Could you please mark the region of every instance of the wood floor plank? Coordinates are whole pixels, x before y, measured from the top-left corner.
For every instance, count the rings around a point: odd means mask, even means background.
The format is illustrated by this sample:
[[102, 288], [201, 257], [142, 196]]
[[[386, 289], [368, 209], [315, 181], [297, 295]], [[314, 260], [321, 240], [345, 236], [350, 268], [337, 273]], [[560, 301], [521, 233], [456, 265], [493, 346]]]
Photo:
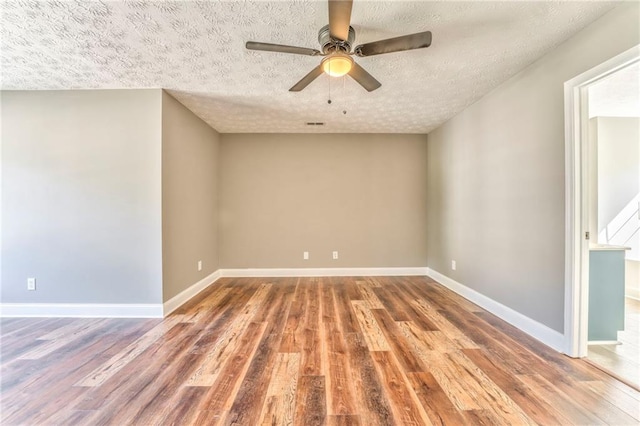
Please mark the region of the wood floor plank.
[[326, 401], [325, 376], [300, 376], [298, 383], [298, 389], [296, 393], [297, 397], [296, 403], [295, 424], [309, 426], [318, 426], [326, 424]]
[[322, 346], [324, 342], [322, 338], [321, 315], [321, 304], [319, 288], [315, 283], [307, 286], [305, 294], [305, 299], [306, 303], [305, 310], [304, 324], [301, 330], [301, 359], [300, 363], [301, 375], [315, 375], [319, 376], [324, 374], [324, 367], [322, 361]]
[[[47, 393], [53, 384], [64, 387], [72, 380], [80, 378], [137, 337], [147, 331], [149, 327], [155, 320], [111, 320], [105, 326], [65, 346], [63, 350], [55, 352], [45, 358], [36, 360], [16, 360], [2, 365], [0, 400], [2, 404], [10, 403], [11, 399], [18, 395], [14, 390], [20, 390], [30, 394], [34, 397], [39, 397], [40, 393]], [[29, 400], [19, 397], [23, 401]]]
[[414, 347], [409, 343], [398, 325], [387, 311], [383, 309], [372, 309], [371, 311], [375, 319], [386, 338], [388, 343], [396, 357], [406, 372], [413, 372], [426, 371], [420, 359], [414, 352]]
[[[468, 371], [448, 357], [449, 353], [440, 353], [436, 351], [422, 352], [420, 355], [424, 363], [429, 367], [429, 371], [436, 379], [439, 384], [458, 410], [474, 410], [481, 409], [482, 400], [481, 396], [483, 391], [478, 389], [478, 385], [475, 380]], [[468, 386], [472, 383], [476, 383], [475, 385]]]
[[436, 325], [437, 329], [445, 334], [447, 338], [456, 342], [460, 348], [476, 349], [478, 348], [477, 344], [463, 333], [459, 328], [454, 325], [429, 303], [423, 300], [418, 300], [411, 303], [416, 307], [416, 309], [423, 315], [431, 320]]
[[36, 406], [33, 407], [33, 410], [18, 410], [14, 412], [3, 412], [2, 420], [1, 424], [6, 425], [19, 425], [30, 424], [34, 425], [47, 424], [58, 424], [56, 423], [50, 423], [53, 417], [54, 421], [58, 410], [55, 410], [53, 404], [57, 404], [58, 407], [64, 407], [71, 403], [81, 396], [83, 392], [82, 389], [71, 388], [63, 393], [57, 393], [50, 396], [47, 408], [41, 403], [36, 402]]
[[[146, 360], [148, 368], [136, 375], [135, 379], [130, 381], [110, 395], [102, 404], [99, 410], [101, 416], [95, 423], [102, 424], [125, 424], [149, 412], [147, 407], [157, 407], [172, 396], [176, 390], [175, 383], [181, 382], [195, 367], [195, 361], [200, 355], [189, 354], [188, 349], [197, 340], [197, 335], [186, 333], [191, 325], [184, 323], [179, 323], [171, 329], [173, 333], [170, 347], [164, 346], [159, 347], [157, 352], [147, 351], [140, 356], [148, 355]], [[163, 370], [162, 366], [166, 358], [178, 360], [173, 370]], [[118, 377], [122, 371], [112, 378]], [[97, 388], [89, 388], [93, 390]]]
[[[202, 302], [194, 306], [183, 314], [183, 322], [197, 323], [201, 321], [211, 314], [212, 311], [219, 311], [219, 306], [228, 296], [231, 290], [230, 288], [222, 288], [210, 294], [210, 296]], [[210, 321], [209, 317], [206, 321]]]
[[438, 331], [425, 331], [419, 328], [412, 322], [398, 322], [398, 329], [403, 336], [416, 353], [420, 353], [422, 351], [433, 351], [435, 350], [442, 353], [454, 352], [461, 349], [458, 345], [448, 338], [445, 333]]
[[[265, 317], [267, 324], [263, 337], [255, 353], [231, 407], [226, 417], [227, 424], [255, 424], [259, 421], [268, 388], [270, 378], [274, 367], [286, 320], [292, 302], [290, 298], [280, 297], [276, 302], [267, 307], [267, 313]], [[284, 297], [284, 292], [279, 293]]]
[[224, 419], [224, 413], [228, 413], [235, 397], [249, 367], [251, 361], [267, 327], [267, 323], [250, 323], [247, 327], [238, 345], [237, 352], [233, 357], [228, 357], [220, 373], [211, 387], [203, 402], [202, 409], [212, 412], [214, 415], [219, 414], [221, 419]]
[[[571, 359], [547, 347], [503, 321], [425, 277], [353, 277], [259, 278], [221, 278], [165, 319], [0, 319], [0, 424], [156, 425], [277, 424], [310, 425], [483, 424], [487, 425], [560, 424], [638, 424], [640, 420], [640, 393], [581, 360]], [[190, 380], [195, 376], [208, 378], [201, 382]]]
[[139, 355], [160, 338], [172, 327], [181, 321], [181, 318], [177, 316], [172, 316], [159, 324], [150, 331], [118, 353], [77, 383], [76, 386], [98, 386], [111, 377]]
[[609, 402], [614, 404], [634, 419], [640, 424], [640, 401], [636, 398], [628, 393], [625, 392], [616, 387], [601, 381], [587, 381], [583, 384], [598, 395], [605, 397]]
[[128, 364], [99, 386], [93, 387], [83, 387], [86, 391], [82, 400], [72, 407], [77, 410], [88, 411], [102, 410], [109, 405], [125, 404], [130, 398], [131, 394], [135, 394], [154, 383], [159, 373], [159, 369], [165, 362], [166, 358], [173, 359], [186, 348], [185, 343], [189, 342], [198, 337], [187, 333], [191, 326], [190, 324], [179, 323], [169, 329], [163, 337], [150, 346]]
[[640, 388], [640, 347], [630, 348], [629, 344], [625, 345], [590, 345], [588, 349], [588, 357], [591, 361], [607, 370], [608, 370], [630, 382]]
[[592, 410], [596, 406], [598, 411], [593, 413], [607, 424], [618, 424], [622, 425], [629, 424], [634, 424], [636, 420], [614, 404], [592, 391], [581, 381], [569, 387], [566, 380], [559, 382], [554, 382], [554, 386], [560, 391], [568, 395], [585, 410]]
[[[77, 388], [72, 385], [111, 355], [110, 348], [116, 344], [119, 337], [117, 333], [108, 333], [115, 331], [111, 327], [121, 328], [126, 322], [107, 320], [103, 327], [95, 329], [92, 333], [74, 341], [65, 346], [65, 351], [58, 351], [42, 360], [29, 361], [39, 370], [38, 374], [34, 374], [30, 380], [23, 383], [21, 387], [21, 393], [15, 394], [10, 393], [8, 398], [3, 396], [2, 407], [9, 407], [19, 415], [13, 419], [19, 424], [28, 423], [27, 419], [37, 424], [40, 420], [34, 419], [42, 417], [49, 420], [60, 416], [60, 406], [73, 407], [84, 398], [85, 388]], [[51, 402], [51, 397], [57, 398], [58, 406]], [[17, 399], [11, 400], [11, 395], [17, 396]], [[3, 410], [5, 415], [9, 415], [8, 410]], [[47, 368], [55, 364], [57, 368]], [[72, 388], [70, 392], [60, 392]], [[101, 353], [106, 353], [103, 359]]]
[[360, 416], [356, 415], [329, 415], [327, 419], [327, 426], [361, 426], [362, 424], [360, 420]]
[[345, 337], [349, 362], [349, 370], [351, 374], [351, 382], [354, 392], [362, 423], [369, 425], [381, 426], [394, 424], [394, 420], [391, 408], [386, 394], [381, 384], [372, 359], [364, 338], [360, 333], [347, 333]]
[[412, 319], [407, 313], [404, 307], [402, 298], [398, 296], [396, 287], [391, 286], [380, 286], [372, 289], [376, 296], [381, 302], [383, 306], [389, 313], [395, 321], [408, 321]]
[[336, 310], [339, 316], [339, 319], [344, 333], [355, 333], [361, 331], [359, 324], [354, 311], [351, 305], [351, 298], [349, 294], [349, 288], [356, 288], [348, 286], [348, 282], [343, 284], [334, 286], [334, 299], [336, 302]]
[[455, 326], [460, 329], [479, 346], [490, 352], [495, 356], [500, 358], [504, 364], [508, 364], [510, 368], [518, 374], [532, 374], [532, 366], [543, 363], [542, 359], [533, 355], [522, 346], [508, 338], [504, 338], [500, 333], [496, 333], [491, 327], [486, 327], [486, 323], [473, 313], [462, 311], [455, 313], [440, 311], [441, 315]]
[[391, 277], [385, 287], [392, 287], [396, 289], [394, 295], [402, 300], [403, 305], [405, 312], [413, 323], [424, 331], [436, 331], [440, 329], [430, 320], [430, 318], [418, 310], [412, 302], [420, 300], [421, 296], [409, 286], [404, 284], [400, 277]]
[[403, 281], [405, 287], [411, 287], [415, 289], [423, 295], [424, 300], [429, 300], [436, 304], [440, 305], [444, 310], [463, 311], [473, 313], [483, 311], [479, 306], [457, 294], [448, 290], [443, 286], [439, 284], [429, 277], [417, 277], [414, 279], [407, 279], [410, 277], [400, 277], [399, 279]]
[[391, 352], [384, 352], [380, 351], [371, 353], [372, 359], [380, 377], [382, 385], [389, 397], [394, 417], [399, 424], [408, 425], [430, 425], [431, 423], [424, 409], [420, 404], [411, 386], [410, 386]]
[[38, 322], [36, 327], [27, 327], [16, 330], [3, 337], [0, 343], [0, 359], [6, 360], [1, 364], [4, 366], [18, 359], [20, 355], [45, 342], [36, 339], [43, 334], [69, 324], [75, 319], [68, 318], [49, 318], [42, 322]]
[[[98, 327], [100, 324], [105, 322], [105, 320], [92, 318], [85, 321], [81, 321], [77, 319], [65, 326], [56, 329], [37, 338], [37, 340], [44, 340], [48, 341], [64, 339], [68, 339], [74, 336], [78, 333], [82, 333], [83, 331], [94, 327]], [[28, 359], [34, 359], [33, 357]]]
[[510, 425], [514, 424], [527, 425], [536, 424], [523, 410], [520, 406], [516, 403], [461, 351], [451, 353], [446, 354], [444, 356], [463, 369], [471, 379], [466, 382], [467, 389], [474, 388], [478, 393], [483, 409], [493, 413], [496, 420], [496, 424], [505, 424]]
[[433, 425], [442, 425], [440, 426], [451, 425], [464, 424], [465, 421], [460, 411], [453, 404], [431, 373], [423, 372], [417, 373], [408, 373], [407, 376], [416, 395]]
[[104, 323], [104, 320], [96, 320], [84, 323], [77, 326], [75, 324], [63, 328], [68, 330], [62, 334], [57, 330], [38, 339], [44, 341], [44, 342], [33, 349], [20, 355], [17, 359], [30, 360], [39, 359], [59, 349], [73, 341], [73, 340], [81, 338], [87, 334], [94, 332], [97, 327]]
[[[158, 414], [157, 418], [162, 420], [161, 425], [167, 425], [178, 426], [195, 424], [200, 413], [198, 409], [200, 401], [204, 400], [209, 390], [207, 387], [193, 386], [181, 386], [178, 390], [171, 402], [165, 405]], [[156, 424], [161, 423], [156, 421]]]
[[381, 280], [387, 282], [388, 282], [390, 278], [388, 277], [383, 277], [367, 276], [365, 277], [360, 277], [359, 279], [367, 283], [369, 286], [374, 287], [382, 287]]
[[371, 311], [363, 301], [352, 301], [351, 304], [355, 313], [355, 315], [359, 323], [362, 330], [362, 334], [365, 338], [368, 347], [370, 351], [387, 351], [391, 350], [384, 334], [375, 319]]
[[489, 410], [476, 410], [467, 410], [462, 413], [465, 418], [464, 424], [474, 425], [479, 426], [494, 426], [496, 423], [496, 419], [494, 418]]
[[[70, 372], [88, 372], [100, 362], [119, 350], [130, 341], [147, 331], [149, 326], [159, 321], [156, 320], [110, 320], [91, 332], [69, 342], [62, 350], [56, 351], [43, 358], [34, 360], [22, 360], [15, 358], [5, 359], [1, 367], [0, 382], [1, 389], [0, 400], [5, 401], [11, 398], [13, 389], [21, 389], [32, 393], [40, 390], [50, 380], [57, 382], [62, 377], [65, 382], [74, 377]], [[96, 350], [98, 355], [85, 359], [83, 354], [90, 354]], [[62, 327], [70, 322], [58, 322], [54, 320], [51, 322]], [[67, 368], [66, 372], [51, 367], [61, 367], [62, 363]], [[52, 330], [48, 327], [41, 327], [47, 332]], [[30, 340], [26, 336], [24, 340]]]
[[[516, 351], [519, 358], [528, 366], [533, 365], [537, 368], [544, 364], [548, 367], [542, 371], [547, 379], [553, 382], [563, 380], [567, 376], [580, 380], [597, 380], [603, 376], [597, 369], [589, 368], [585, 362], [576, 362], [564, 355], [557, 352], [502, 320], [487, 312], [476, 312], [474, 316], [482, 319], [482, 322], [471, 322], [470, 325], [475, 327], [481, 325], [484, 333], [492, 333], [494, 341], [500, 341], [504, 343], [505, 355], [514, 356]], [[531, 375], [536, 373], [527, 372]]]
[[329, 279], [324, 279], [319, 283], [321, 295], [321, 308], [322, 316], [321, 320], [323, 323], [330, 322], [334, 322], [338, 320], [335, 306], [334, 293], [333, 285]]
[[[369, 309], [385, 309], [382, 303], [376, 294], [373, 290], [371, 285], [365, 281], [355, 281], [363, 301], [364, 301]], [[379, 285], [374, 287], [380, 287]]]
[[271, 288], [271, 284], [263, 284], [256, 292], [243, 308], [242, 312], [237, 315], [220, 337], [213, 348], [207, 355], [203, 361], [202, 365], [198, 368], [188, 380], [187, 385], [192, 386], [210, 386], [214, 383], [228, 356], [235, 351], [245, 330], [256, 314], [266, 296]]
[[553, 401], [552, 410], [553, 415], [557, 417], [566, 419], [566, 424], [593, 425], [606, 424], [602, 420], [592, 414], [587, 410], [585, 410], [578, 404], [569, 397], [563, 393], [558, 391], [554, 386], [539, 375], [518, 375], [517, 378], [529, 388], [531, 389], [544, 400]]
[[297, 353], [282, 353], [277, 355], [275, 365], [266, 395], [266, 399], [263, 406], [259, 424], [267, 425], [293, 424], [296, 406], [296, 394], [299, 370], [300, 368], [300, 355]]
[[[11, 398], [17, 395], [10, 390], [21, 389], [23, 393], [29, 393], [32, 398], [39, 399], [52, 385], [63, 387], [72, 385], [72, 381], [76, 380], [90, 371], [110, 356], [114, 352], [112, 348], [120, 349], [119, 343], [123, 336], [134, 335], [139, 326], [130, 320], [120, 321], [107, 320], [99, 327], [94, 328], [91, 333], [86, 334], [67, 343], [63, 350], [55, 351], [43, 359], [31, 360], [17, 360], [27, 371], [12, 371], [13, 382], [11, 378], [3, 377], [2, 402], [17, 406], [28, 405], [28, 399], [21, 398], [17, 405], [15, 401], [11, 404]], [[46, 401], [46, 397], [41, 400]], [[38, 404], [42, 403], [38, 400]]]
[[[200, 316], [197, 322], [193, 324], [191, 330], [200, 334], [200, 337], [189, 353], [196, 353], [209, 352], [229, 326], [259, 288], [259, 282], [255, 281], [248, 281], [246, 288], [234, 287], [229, 287], [229, 290], [223, 298], [219, 301], [218, 305], [208, 309], [204, 315]], [[205, 299], [202, 303], [206, 303]]]
[[[603, 401], [600, 396], [596, 395], [581, 383], [595, 376], [586, 367], [586, 363], [582, 362], [578, 363], [566, 357], [562, 360], [562, 355], [545, 352], [540, 354], [546, 358], [544, 359], [528, 350], [510, 337], [502, 340], [510, 342], [502, 350], [505, 359], [511, 359], [510, 367], [517, 363], [526, 363], [526, 369], [530, 370], [534, 368], [547, 380], [552, 383], [559, 391], [572, 395], [572, 399], [587, 409], [595, 404], [599, 404], [598, 416], [607, 423], [624, 424], [634, 421], [630, 416], [607, 401]], [[483, 332], [493, 334], [495, 340], [501, 335], [495, 328], [489, 328]], [[489, 321], [496, 322], [496, 317], [481, 315]], [[481, 316], [480, 313], [470, 314], [474, 317]], [[568, 377], [572, 377], [576, 379], [573, 383]], [[518, 354], [518, 359], [515, 359], [514, 354]], [[498, 346], [492, 345], [494, 351]], [[527, 376], [532, 374], [522, 374]], [[548, 360], [552, 362], [544, 362]]]
[[554, 416], [552, 407], [543, 399], [538, 397], [532, 390], [528, 388], [512, 374], [508, 374], [504, 370], [485, 355], [481, 350], [475, 349], [466, 349], [462, 352], [477, 366], [526, 413], [525, 414], [539, 424], [559, 424], [566, 423], [568, 419], [562, 417], [560, 418]]
[[0, 341], [3, 345], [10, 344], [16, 338], [20, 339], [32, 334], [36, 336], [42, 335], [48, 331], [60, 327], [73, 321], [71, 318], [59, 318], [55, 319], [49, 318], [0, 318]]
[[353, 388], [351, 384], [348, 357], [346, 349], [346, 343], [342, 334], [336, 322], [323, 322], [324, 331], [323, 362], [325, 366], [325, 383], [327, 390], [327, 411], [329, 415], [347, 415], [356, 414], [358, 411]]
[[429, 371], [436, 379], [439, 384], [458, 410], [480, 410], [490, 405], [490, 410], [499, 412], [493, 423], [508, 424], [534, 424], [518, 405], [513, 401], [476, 366], [460, 352], [441, 353], [437, 351], [425, 351], [420, 354], [424, 363], [429, 366]]

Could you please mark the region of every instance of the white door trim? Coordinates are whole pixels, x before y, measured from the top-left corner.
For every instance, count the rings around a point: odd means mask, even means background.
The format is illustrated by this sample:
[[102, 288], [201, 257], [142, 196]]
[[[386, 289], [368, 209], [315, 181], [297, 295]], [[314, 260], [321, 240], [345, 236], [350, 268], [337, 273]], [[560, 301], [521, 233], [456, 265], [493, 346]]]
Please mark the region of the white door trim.
[[565, 112], [565, 267], [565, 313], [564, 318], [565, 354], [574, 357], [582, 357], [587, 355], [588, 291], [588, 242], [585, 238], [585, 234], [588, 230], [588, 195], [587, 191], [588, 151], [587, 129], [588, 123], [588, 87], [603, 78], [633, 63], [640, 61], [640, 44], [604, 62], [566, 82], [564, 86]]

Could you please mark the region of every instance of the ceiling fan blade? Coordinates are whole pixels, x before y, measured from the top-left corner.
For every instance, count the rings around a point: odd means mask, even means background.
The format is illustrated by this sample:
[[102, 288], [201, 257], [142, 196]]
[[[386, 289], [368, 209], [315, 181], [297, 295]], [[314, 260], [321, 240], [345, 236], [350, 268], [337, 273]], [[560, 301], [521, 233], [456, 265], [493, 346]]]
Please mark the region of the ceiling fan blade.
[[302, 55], [317, 56], [322, 54], [321, 52], [315, 49], [292, 46], [260, 42], [248, 41], [246, 44], [246, 48], [250, 50], [266, 51], [296, 54]]
[[350, 21], [352, 6], [352, 0], [329, 0], [329, 18], [330, 36], [334, 39], [345, 41], [348, 40]]
[[313, 81], [323, 73], [323, 68], [319, 65], [311, 71], [292, 87], [288, 91], [295, 92], [299, 92], [305, 88]]
[[358, 56], [363, 57], [400, 51], [410, 50], [429, 47], [431, 45], [432, 35], [430, 31], [424, 31], [426, 32], [417, 33], [378, 41], [364, 44], [358, 46], [354, 49], [354, 53]]
[[381, 84], [363, 68], [361, 66], [354, 62], [352, 68], [348, 74], [357, 82], [362, 86], [368, 91], [370, 92], [379, 88]]

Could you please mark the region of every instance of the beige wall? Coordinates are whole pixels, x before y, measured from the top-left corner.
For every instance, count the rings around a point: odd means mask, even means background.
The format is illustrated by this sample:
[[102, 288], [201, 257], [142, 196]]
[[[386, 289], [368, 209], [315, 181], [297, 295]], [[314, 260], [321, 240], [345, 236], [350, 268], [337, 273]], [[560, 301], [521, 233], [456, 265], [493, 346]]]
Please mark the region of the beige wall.
[[[428, 136], [429, 203], [428, 258], [429, 267], [559, 332], [563, 332], [564, 298], [564, 282], [565, 160], [563, 83], [596, 65], [640, 43], [639, 3], [625, 3], [595, 22], [506, 82]], [[457, 271], [451, 270], [451, 260], [457, 260]]]
[[[298, 134], [223, 134], [220, 158], [220, 257], [222, 268], [384, 267], [417, 267], [426, 265], [426, 161], [426, 135]], [[310, 260], [303, 260], [303, 251], [310, 251]], [[339, 251], [339, 260], [332, 260], [333, 250]]]
[[[200, 280], [218, 270], [218, 164], [219, 134], [168, 94], [163, 91], [162, 100], [162, 224], [163, 280], [163, 301], [167, 301]], [[197, 270], [198, 260], [202, 260], [202, 271]]]
[[[161, 90], [79, 90], [75, 91], [0, 91], [2, 111], [1, 157], [2, 219], [2, 265], [0, 301], [4, 303], [96, 303], [139, 304], [160, 303], [162, 275], [161, 254], [161, 123]], [[36, 291], [27, 291], [27, 277], [36, 277]]]

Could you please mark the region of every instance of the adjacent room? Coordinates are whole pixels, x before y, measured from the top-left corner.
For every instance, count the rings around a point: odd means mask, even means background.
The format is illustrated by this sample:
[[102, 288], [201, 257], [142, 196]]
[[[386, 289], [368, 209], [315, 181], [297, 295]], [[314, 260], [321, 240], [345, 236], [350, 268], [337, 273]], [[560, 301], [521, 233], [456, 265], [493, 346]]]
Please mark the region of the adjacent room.
[[[0, 2], [0, 422], [4, 425], [216, 425], [639, 424], [640, 390], [631, 351], [637, 344], [637, 322], [610, 339], [583, 334], [597, 310], [584, 295], [596, 292], [596, 278], [580, 278], [579, 247], [619, 247], [621, 269], [598, 283], [625, 292], [627, 306], [638, 304], [638, 230], [615, 226], [629, 212], [635, 219], [640, 183], [639, 118], [589, 105], [587, 124], [580, 125], [580, 98], [572, 105], [572, 81], [600, 69], [598, 78], [640, 65], [640, 3], [632, 2], [251, 1], [28, 1]], [[580, 195], [581, 157], [570, 149], [581, 142], [599, 154], [587, 160], [597, 197]], [[589, 100], [611, 92], [611, 86], [592, 83]], [[581, 202], [590, 202], [584, 223], [572, 221]]]
[[590, 208], [590, 232], [594, 237], [595, 243], [590, 247], [589, 318], [589, 344], [588, 359], [625, 381], [640, 388], [640, 155], [640, 62], [616, 71], [588, 89], [589, 142]]

